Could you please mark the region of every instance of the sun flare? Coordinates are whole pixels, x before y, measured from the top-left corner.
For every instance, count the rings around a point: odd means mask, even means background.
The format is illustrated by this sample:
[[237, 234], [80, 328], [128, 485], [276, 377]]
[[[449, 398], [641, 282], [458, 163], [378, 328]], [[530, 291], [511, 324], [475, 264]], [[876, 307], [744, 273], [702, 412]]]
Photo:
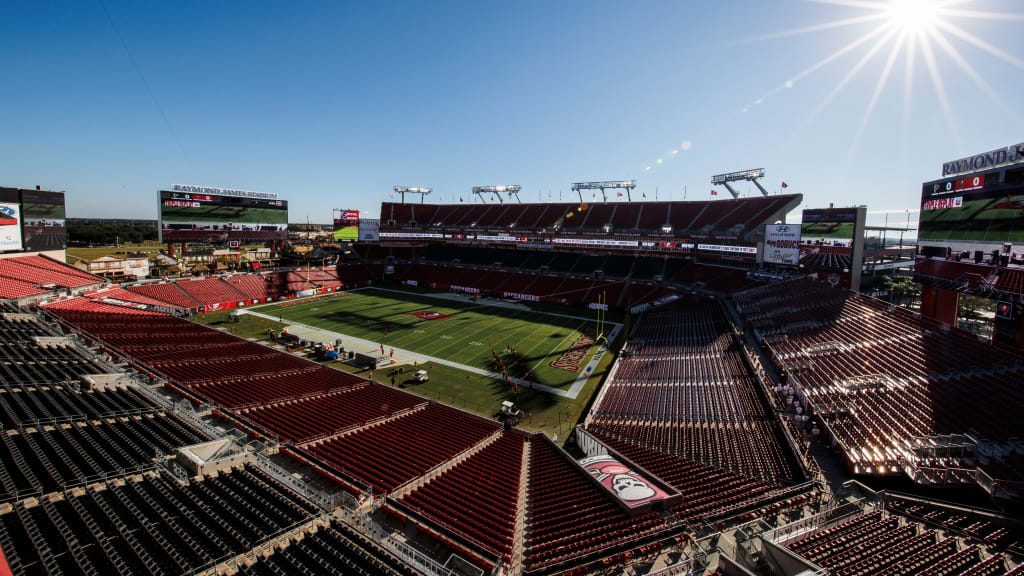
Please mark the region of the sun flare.
[[891, 23], [900, 31], [909, 34], [915, 34], [928, 32], [936, 25], [940, 12], [940, 6], [938, 0], [892, 0], [887, 10], [887, 15]]

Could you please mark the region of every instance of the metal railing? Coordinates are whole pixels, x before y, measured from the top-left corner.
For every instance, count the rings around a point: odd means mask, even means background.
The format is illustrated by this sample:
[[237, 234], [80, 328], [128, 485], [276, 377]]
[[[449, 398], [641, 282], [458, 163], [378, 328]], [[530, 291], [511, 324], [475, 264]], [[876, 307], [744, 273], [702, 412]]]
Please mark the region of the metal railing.
[[842, 504], [806, 518], [801, 519], [786, 525], [764, 532], [762, 538], [777, 544], [782, 544], [798, 536], [820, 529], [830, 527], [848, 519], [853, 516], [864, 512], [867, 508], [866, 502], [862, 499]]
[[325, 510], [331, 510], [340, 506], [345, 508], [352, 509], [356, 508], [358, 504], [354, 496], [344, 491], [330, 493], [318, 489], [302, 478], [298, 478], [270, 460], [267, 456], [260, 454], [254, 454], [254, 461], [255, 465], [292, 490], [310, 500]]

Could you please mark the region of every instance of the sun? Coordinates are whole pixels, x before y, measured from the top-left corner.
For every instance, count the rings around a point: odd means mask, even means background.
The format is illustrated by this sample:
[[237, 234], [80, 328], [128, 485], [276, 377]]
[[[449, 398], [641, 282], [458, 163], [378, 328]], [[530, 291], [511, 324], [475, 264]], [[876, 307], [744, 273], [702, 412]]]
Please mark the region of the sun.
[[915, 34], [925, 33], [933, 29], [937, 22], [940, 14], [940, 6], [938, 0], [891, 0], [886, 12], [888, 18], [895, 28], [906, 34]]

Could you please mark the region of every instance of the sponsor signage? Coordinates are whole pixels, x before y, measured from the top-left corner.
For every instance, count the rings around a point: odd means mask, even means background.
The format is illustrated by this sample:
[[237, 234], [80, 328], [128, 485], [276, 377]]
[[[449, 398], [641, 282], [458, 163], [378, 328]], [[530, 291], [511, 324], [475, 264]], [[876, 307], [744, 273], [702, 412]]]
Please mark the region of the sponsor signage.
[[402, 232], [380, 232], [380, 238], [418, 238], [439, 239], [444, 238], [444, 235], [437, 233], [424, 233]]
[[770, 224], [765, 226], [765, 252], [764, 259], [766, 263], [791, 266], [799, 266], [801, 230], [799, 226], [784, 224]]
[[925, 201], [922, 206], [922, 209], [926, 211], [950, 208], [960, 208], [963, 204], [963, 197], [959, 196], [957, 197], [941, 198]]
[[723, 252], [745, 254], [757, 254], [757, 247], [725, 245], [703, 244], [698, 244], [697, 246], [699, 250], [718, 251]]
[[15, 250], [22, 250], [22, 245], [20, 205], [16, 203], [0, 203], [0, 251]]
[[605, 246], [630, 247], [638, 247], [638, 241], [632, 240], [589, 239], [583, 238], [551, 238], [551, 243], [569, 245], [582, 245]]
[[942, 176], [951, 176], [998, 167], [1015, 163], [1024, 162], [1024, 143], [1014, 145], [971, 156], [942, 164]]

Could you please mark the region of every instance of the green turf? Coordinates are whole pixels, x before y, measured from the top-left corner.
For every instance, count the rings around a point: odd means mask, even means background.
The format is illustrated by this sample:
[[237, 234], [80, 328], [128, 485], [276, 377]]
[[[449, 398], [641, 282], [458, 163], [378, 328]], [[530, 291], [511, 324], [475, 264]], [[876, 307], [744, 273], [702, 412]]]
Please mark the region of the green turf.
[[[527, 430], [544, 432], [551, 436], [557, 435], [560, 442], [564, 441], [571, 429], [580, 419], [597, 387], [606, 375], [614, 358], [614, 354], [606, 354], [590, 377], [577, 398], [572, 400], [540, 391], [534, 391], [521, 386], [517, 396], [504, 382], [444, 365], [428, 363], [419, 365], [414, 369], [426, 369], [430, 379], [425, 383], [415, 383], [411, 378], [414, 368], [406, 365], [401, 375], [395, 374], [395, 385], [407, 391], [479, 414], [485, 417], [495, 417], [502, 401], [514, 401], [524, 412], [519, 426]], [[263, 340], [267, 338], [267, 329], [280, 330], [284, 325], [254, 316], [242, 315], [236, 323], [229, 318], [231, 310], [197, 315], [193, 320], [211, 327], [228, 331], [240, 337]], [[337, 361], [326, 361], [323, 365], [369, 378], [370, 370]], [[391, 369], [373, 370], [373, 379], [384, 384], [391, 385]], [[620, 343], [625, 337], [620, 335]]]
[[801, 235], [804, 240], [815, 238], [831, 238], [844, 239], [853, 238], [854, 234], [854, 223], [828, 223], [808, 222], [801, 225]]
[[255, 316], [243, 315], [234, 320], [229, 317], [234, 310], [222, 310], [194, 316], [193, 320], [217, 329], [223, 330], [236, 336], [248, 339], [265, 340], [269, 338], [269, 331], [279, 332], [285, 325]]
[[[282, 318], [285, 323], [292, 321], [383, 344], [385, 348], [394, 347], [486, 370], [494, 370], [493, 350], [499, 354], [511, 376], [523, 378], [527, 371], [533, 371], [537, 383], [560, 388], [568, 388], [580, 373], [551, 366], [553, 362], [567, 352], [585, 331], [592, 336], [596, 324], [593, 318], [568, 318], [527, 310], [514, 310], [465, 302], [443, 300], [419, 294], [393, 292], [372, 288], [337, 296], [305, 302], [267, 305], [250, 308], [258, 312]], [[450, 317], [424, 321], [411, 314], [418, 311], [433, 311]], [[590, 347], [579, 366], [584, 367], [597, 347]], [[506, 344], [514, 347], [520, 356], [518, 363], [506, 349]]]

